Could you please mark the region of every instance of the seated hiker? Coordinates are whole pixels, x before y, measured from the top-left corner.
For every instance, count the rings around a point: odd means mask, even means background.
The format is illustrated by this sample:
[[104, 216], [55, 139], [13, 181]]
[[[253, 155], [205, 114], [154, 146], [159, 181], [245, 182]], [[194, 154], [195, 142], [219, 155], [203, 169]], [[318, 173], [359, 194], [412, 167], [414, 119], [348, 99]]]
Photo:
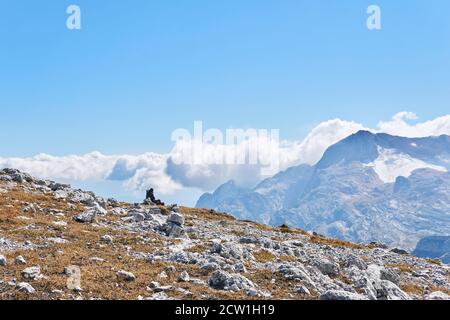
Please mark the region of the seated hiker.
[[146, 199], [144, 200], [149, 200], [153, 203], [157, 205], [164, 206], [164, 203], [160, 200], [155, 198], [154, 193], [154, 189], [152, 188], [148, 190], [147, 189], [146, 195]]
[[156, 199], [154, 195], [154, 189], [152, 188], [146, 191], [146, 199], [144, 200], [149, 200], [154, 203], [156, 202]]

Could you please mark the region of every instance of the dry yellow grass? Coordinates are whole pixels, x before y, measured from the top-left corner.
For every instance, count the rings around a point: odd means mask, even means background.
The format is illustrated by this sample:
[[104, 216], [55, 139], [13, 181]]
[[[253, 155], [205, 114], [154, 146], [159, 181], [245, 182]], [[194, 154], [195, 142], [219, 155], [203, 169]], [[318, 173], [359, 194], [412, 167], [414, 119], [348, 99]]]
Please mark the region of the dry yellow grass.
[[310, 237], [310, 241], [313, 243], [332, 246], [333, 247], [342, 247], [354, 249], [367, 249], [367, 246], [353, 243], [346, 241], [341, 240], [326, 238], [327, 237], [317, 236], [314, 235]]
[[276, 256], [270, 252], [266, 250], [263, 249], [255, 252], [253, 252], [253, 255], [258, 262], [262, 263], [274, 261], [276, 260]]
[[413, 267], [407, 264], [404, 263], [400, 264], [389, 264], [385, 266], [389, 268], [394, 268], [399, 270], [400, 271], [404, 273], [412, 273], [414, 271]]
[[442, 262], [441, 261], [437, 259], [433, 259], [429, 258], [430, 259], [426, 259], [428, 263], [434, 264], [436, 265], [440, 265], [438, 266], [442, 265]]
[[420, 285], [413, 283], [407, 283], [402, 285], [401, 284], [401, 289], [407, 293], [410, 294], [422, 295], [424, 290]]

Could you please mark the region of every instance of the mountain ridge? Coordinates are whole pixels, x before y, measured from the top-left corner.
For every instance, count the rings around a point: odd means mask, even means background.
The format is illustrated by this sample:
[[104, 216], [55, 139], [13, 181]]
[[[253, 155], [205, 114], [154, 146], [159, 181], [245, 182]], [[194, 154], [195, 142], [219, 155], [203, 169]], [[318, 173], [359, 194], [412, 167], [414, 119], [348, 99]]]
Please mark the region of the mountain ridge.
[[[448, 173], [450, 166], [450, 136], [444, 135], [435, 137], [415, 138], [398, 137], [382, 133], [377, 134], [362, 130], [327, 148], [322, 157], [314, 166], [304, 165], [293, 167], [261, 182], [255, 188], [240, 190], [241, 196], [223, 193], [219, 187], [213, 194], [204, 194], [195, 206], [227, 211], [235, 215], [274, 225], [287, 224], [346, 240], [367, 243], [373, 241], [379, 241], [413, 250], [417, 242], [425, 236], [450, 234], [450, 177]], [[246, 201], [245, 197], [261, 197], [258, 209], [251, 206], [254, 201]]]

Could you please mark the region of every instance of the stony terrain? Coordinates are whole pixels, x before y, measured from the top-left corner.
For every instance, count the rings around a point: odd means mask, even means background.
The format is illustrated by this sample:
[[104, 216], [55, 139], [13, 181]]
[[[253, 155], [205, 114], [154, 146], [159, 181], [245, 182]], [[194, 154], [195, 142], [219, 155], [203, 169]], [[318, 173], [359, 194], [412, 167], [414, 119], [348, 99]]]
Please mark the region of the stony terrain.
[[[401, 250], [391, 249], [381, 244], [360, 245], [332, 239], [283, 226], [271, 227], [247, 221], [240, 221], [227, 214], [210, 210], [179, 207], [174, 205], [165, 207], [148, 204], [129, 204], [101, 198], [92, 193], [73, 189], [67, 185], [37, 179], [15, 170], [7, 169], [0, 171], [0, 299], [299, 299], [449, 299], [450, 289], [449, 268], [438, 261], [413, 257]], [[74, 277], [78, 267], [82, 276], [79, 284]]]

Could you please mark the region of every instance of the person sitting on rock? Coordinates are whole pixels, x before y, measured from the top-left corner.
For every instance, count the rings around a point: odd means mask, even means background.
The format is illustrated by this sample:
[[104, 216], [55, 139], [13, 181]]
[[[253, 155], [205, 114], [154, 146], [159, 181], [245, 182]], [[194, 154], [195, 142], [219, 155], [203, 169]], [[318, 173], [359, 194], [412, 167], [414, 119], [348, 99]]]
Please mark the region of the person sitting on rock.
[[152, 188], [146, 191], [146, 199], [144, 200], [149, 200], [153, 203], [157, 205], [164, 206], [164, 203], [160, 200], [155, 198], [154, 193], [154, 189]]

